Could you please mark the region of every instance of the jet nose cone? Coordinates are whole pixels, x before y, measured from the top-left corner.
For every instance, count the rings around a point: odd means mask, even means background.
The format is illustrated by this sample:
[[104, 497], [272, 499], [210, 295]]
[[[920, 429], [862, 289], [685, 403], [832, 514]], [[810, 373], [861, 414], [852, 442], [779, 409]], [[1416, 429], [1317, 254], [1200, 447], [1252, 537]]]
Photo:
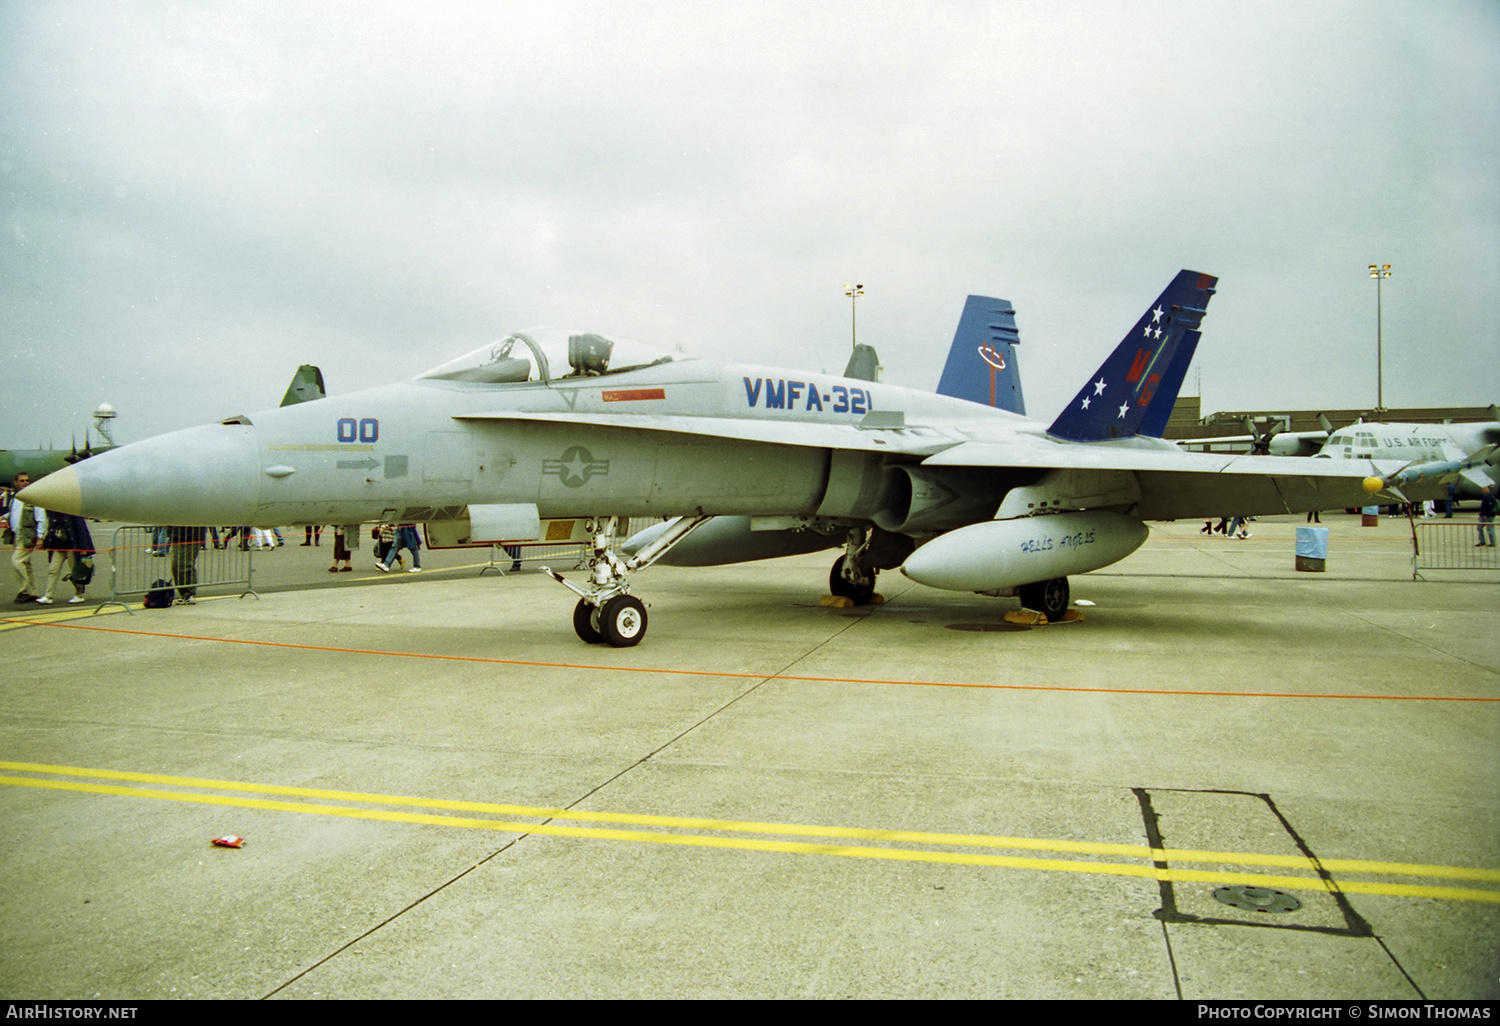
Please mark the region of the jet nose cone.
[[27, 500], [44, 509], [125, 523], [192, 525], [253, 523], [259, 495], [259, 448], [254, 428], [246, 424], [195, 427], [116, 448], [49, 475], [26, 489]]
[[69, 466], [49, 474], [21, 490], [17, 496], [22, 502], [48, 511], [74, 515], [81, 514], [81, 493], [77, 473], [73, 467]]

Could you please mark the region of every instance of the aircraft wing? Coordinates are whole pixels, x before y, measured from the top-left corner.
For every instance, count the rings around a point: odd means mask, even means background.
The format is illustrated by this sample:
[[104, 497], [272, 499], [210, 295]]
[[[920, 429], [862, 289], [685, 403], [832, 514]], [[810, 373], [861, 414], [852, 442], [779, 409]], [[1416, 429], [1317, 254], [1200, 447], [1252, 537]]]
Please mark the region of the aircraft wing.
[[928, 456], [962, 443], [963, 436], [930, 426], [906, 426], [902, 414], [879, 411], [867, 415], [860, 425], [806, 422], [778, 422], [766, 419], [713, 417], [661, 414], [610, 414], [606, 413], [497, 411], [454, 416], [457, 421], [549, 422], [572, 426], [587, 425], [643, 431], [665, 432], [777, 444]]
[[1371, 476], [1385, 476], [1399, 465], [1383, 466], [1367, 461], [1199, 453], [1093, 444], [1063, 444], [1042, 440], [1022, 444], [966, 442], [926, 458], [923, 466], [1025, 468], [1050, 470], [1131, 472], [1141, 489], [1137, 513], [1143, 519], [1165, 520], [1228, 515], [1253, 515], [1369, 505], [1377, 500], [1364, 491], [1363, 482]]
[[1042, 436], [997, 443], [966, 440], [955, 432], [927, 426], [881, 426], [882, 417], [900, 419], [898, 414], [876, 414], [862, 426], [676, 415], [498, 411], [457, 416], [460, 421], [529, 421], [665, 432], [777, 444], [875, 452], [923, 457], [923, 466], [1075, 471], [1121, 471], [1135, 474], [1140, 494], [1137, 516], [1158, 520], [1229, 515], [1255, 515], [1368, 505], [1375, 500], [1362, 489], [1365, 478], [1391, 471], [1368, 462], [1184, 452], [1171, 449], [1060, 442]]

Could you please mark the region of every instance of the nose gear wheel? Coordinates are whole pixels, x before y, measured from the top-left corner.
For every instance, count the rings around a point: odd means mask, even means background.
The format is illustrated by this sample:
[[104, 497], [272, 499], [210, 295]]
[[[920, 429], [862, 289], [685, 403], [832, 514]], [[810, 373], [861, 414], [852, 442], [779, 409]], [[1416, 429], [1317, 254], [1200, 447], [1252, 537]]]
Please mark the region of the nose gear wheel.
[[587, 521], [592, 537], [592, 554], [587, 561], [589, 584], [580, 586], [571, 582], [549, 567], [541, 567], [541, 571], [579, 596], [573, 615], [574, 632], [584, 641], [591, 644], [605, 643], [613, 647], [631, 647], [639, 643], [646, 633], [648, 621], [645, 604], [630, 594], [630, 574], [650, 565], [710, 518], [702, 514], [675, 520], [663, 534], [629, 559], [623, 559], [612, 549], [620, 518], [602, 517]]

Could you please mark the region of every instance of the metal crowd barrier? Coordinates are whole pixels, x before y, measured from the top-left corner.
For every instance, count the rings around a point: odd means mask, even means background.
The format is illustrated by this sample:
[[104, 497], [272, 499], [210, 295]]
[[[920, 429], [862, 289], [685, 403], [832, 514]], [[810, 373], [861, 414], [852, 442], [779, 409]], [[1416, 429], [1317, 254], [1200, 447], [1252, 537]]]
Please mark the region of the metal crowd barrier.
[[171, 588], [173, 601], [177, 600], [179, 587], [203, 588], [243, 585], [240, 597], [255, 595], [251, 585], [254, 542], [241, 535], [224, 541], [224, 548], [217, 547], [212, 532], [205, 527], [205, 542], [188, 544], [187, 549], [201, 549], [191, 561], [192, 581], [176, 581], [174, 566], [180, 559], [168, 538], [167, 527], [123, 526], [114, 532], [108, 552], [111, 560], [110, 599], [94, 609], [95, 613], [108, 606], [117, 605], [131, 611], [124, 597], [141, 597], [163, 586]]
[[536, 542], [523, 542], [507, 545], [496, 543], [489, 546], [489, 562], [479, 570], [480, 575], [492, 569], [503, 575], [518, 564], [528, 561], [565, 564], [571, 561], [576, 569], [582, 569], [584, 560], [589, 551], [587, 546], [576, 544], [561, 545]]
[[1420, 579], [1420, 570], [1479, 569], [1500, 569], [1500, 549], [1491, 544], [1482, 546], [1478, 543], [1482, 540], [1489, 542], [1500, 530], [1500, 526], [1493, 522], [1482, 524], [1477, 522], [1441, 519], [1435, 522], [1430, 520], [1414, 521], [1413, 579]]

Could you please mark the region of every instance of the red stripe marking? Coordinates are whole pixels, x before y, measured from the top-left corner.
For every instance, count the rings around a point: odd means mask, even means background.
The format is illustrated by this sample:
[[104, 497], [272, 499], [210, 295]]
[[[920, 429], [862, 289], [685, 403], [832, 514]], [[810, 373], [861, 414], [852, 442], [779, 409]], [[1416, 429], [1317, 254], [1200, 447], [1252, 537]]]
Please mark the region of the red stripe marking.
[[665, 398], [664, 389], [658, 388], [649, 389], [615, 390], [607, 390], [602, 393], [603, 402], [613, 402], [647, 400], [660, 400]]

